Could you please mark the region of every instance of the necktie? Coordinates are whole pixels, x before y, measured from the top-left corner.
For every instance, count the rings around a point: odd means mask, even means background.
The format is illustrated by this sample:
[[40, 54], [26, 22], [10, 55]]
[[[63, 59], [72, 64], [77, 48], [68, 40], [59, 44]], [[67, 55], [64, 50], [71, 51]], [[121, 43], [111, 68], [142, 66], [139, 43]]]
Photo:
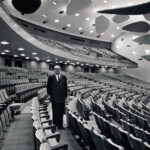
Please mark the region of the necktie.
[[60, 78], [58, 74], [57, 77], [59, 83]]

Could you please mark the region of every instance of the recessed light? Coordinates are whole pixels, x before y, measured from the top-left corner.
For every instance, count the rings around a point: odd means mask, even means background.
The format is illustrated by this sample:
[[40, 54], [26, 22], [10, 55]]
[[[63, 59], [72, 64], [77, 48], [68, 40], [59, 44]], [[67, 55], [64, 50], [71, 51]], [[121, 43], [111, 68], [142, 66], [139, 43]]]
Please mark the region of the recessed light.
[[11, 52], [8, 50], [4, 50], [4, 52], [9, 53], [7, 52]]
[[125, 70], [127, 67], [124, 67]]
[[68, 61], [70, 60], [66, 61], [68, 63], [71, 61]]
[[55, 23], [58, 23], [59, 21], [59, 19], [57, 19], [56, 18]]
[[18, 48], [19, 51], [23, 51], [25, 49], [23, 48]]
[[137, 53], [134, 51], [132, 51], [132, 54], [135, 55]]
[[19, 55], [24, 56], [26, 55], [22, 53], [22, 54]]
[[18, 57], [18, 55], [13, 55], [14, 57]]
[[104, 35], [104, 33], [99, 34], [102, 35]]
[[47, 62], [50, 62], [52, 60], [48, 59]]
[[57, 61], [55, 61], [55, 63], [60, 63]]
[[133, 4], [134, 3], [129, 3], [128, 6], [132, 6]]
[[62, 63], [64, 62], [60, 61], [58, 62]]
[[71, 24], [67, 24], [67, 27], [71, 27]]
[[82, 30], [82, 27], [77, 28], [80, 30]]
[[107, 3], [109, 1], [105, 0], [104, 1], [104, 3]]
[[90, 33], [93, 33], [95, 31], [91, 30]]
[[25, 59], [29, 59], [29, 57], [25, 57]]
[[43, 14], [42, 17], [46, 18], [47, 16], [47, 14]]
[[86, 18], [86, 21], [89, 21], [90, 19], [91, 18]]
[[84, 64], [81, 64], [81, 66], [84, 66]]
[[113, 35], [112, 33], [111, 37], [115, 37], [114, 33]]
[[32, 55], [37, 55], [37, 53], [33, 52]]
[[148, 49], [146, 49], [145, 52], [146, 54], [150, 54], [150, 50]]
[[112, 8], [116, 8], [116, 5], [112, 5]]
[[10, 44], [6, 41], [2, 41], [1, 44], [5, 45]]
[[133, 40], [137, 38], [136, 36], [132, 36], [132, 38]]
[[5, 55], [7, 53], [1, 52], [2, 55]]
[[116, 29], [120, 29], [119, 25], [118, 27], [117, 25]]
[[76, 13], [75, 16], [77, 17], [81, 14], [78, 13]]
[[66, 62], [63, 64], [68, 64]]
[[81, 64], [78, 62], [76, 62], [76, 64]]
[[53, 1], [52, 3], [53, 5], [57, 5], [57, 2]]

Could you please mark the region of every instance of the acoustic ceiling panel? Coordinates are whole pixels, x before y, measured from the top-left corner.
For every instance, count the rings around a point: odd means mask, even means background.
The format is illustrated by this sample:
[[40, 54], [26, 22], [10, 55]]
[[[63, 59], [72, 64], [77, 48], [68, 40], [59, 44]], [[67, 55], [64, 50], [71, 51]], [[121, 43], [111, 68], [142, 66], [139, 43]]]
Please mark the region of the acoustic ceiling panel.
[[143, 44], [150, 45], [150, 34], [146, 35], [145, 35], [137, 38], [132, 41], [134, 41], [140, 44], [140, 45]]
[[67, 15], [71, 15], [69, 16], [74, 15], [75, 15], [75, 14], [80, 12], [80, 11], [85, 9], [91, 6], [92, 3], [91, 0], [70, 0], [67, 6], [67, 10], [66, 11]]
[[139, 32], [140, 34], [140, 32], [144, 33], [149, 31], [150, 30], [150, 26], [147, 22], [141, 21], [137, 22], [135, 22], [127, 25], [122, 28], [124, 30], [132, 32]]
[[129, 16], [127, 15], [115, 15], [112, 20], [116, 23], [119, 23], [117, 24], [122, 23], [128, 20], [129, 18]]
[[133, 6], [126, 7], [120, 8], [109, 9], [100, 11], [97, 12], [101, 13], [116, 14], [125, 15], [133, 15], [146, 14], [150, 12], [150, 8], [149, 10], [150, 6], [150, 2], [148, 2], [146, 3]]
[[144, 16], [147, 21], [150, 21], [150, 13], [146, 14]]
[[98, 34], [104, 33], [106, 31], [110, 24], [110, 22], [105, 16], [101, 15], [102, 16], [97, 17], [95, 21], [95, 25], [96, 31]]
[[140, 56], [143, 58], [148, 61], [150, 61], [150, 55], [143, 55], [145, 56]]

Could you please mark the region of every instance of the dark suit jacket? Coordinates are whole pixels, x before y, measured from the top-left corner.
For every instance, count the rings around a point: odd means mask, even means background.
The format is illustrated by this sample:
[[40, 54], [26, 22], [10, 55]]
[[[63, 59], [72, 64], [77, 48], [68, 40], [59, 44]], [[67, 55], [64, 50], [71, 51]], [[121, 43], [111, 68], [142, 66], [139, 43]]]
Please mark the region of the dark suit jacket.
[[61, 76], [61, 77], [58, 82], [55, 75], [53, 75], [48, 78], [47, 87], [47, 92], [51, 97], [51, 102], [56, 103], [61, 103], [65, 102], [65, 100], [67, 96], [67, 81], [66, 76], [62, 75]]

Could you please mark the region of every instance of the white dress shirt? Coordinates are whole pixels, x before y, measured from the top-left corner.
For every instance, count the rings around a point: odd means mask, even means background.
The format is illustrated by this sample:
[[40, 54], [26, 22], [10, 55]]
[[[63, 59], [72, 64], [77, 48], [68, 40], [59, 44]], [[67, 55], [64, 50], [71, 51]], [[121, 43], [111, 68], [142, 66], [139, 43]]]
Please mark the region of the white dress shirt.
[[60, 79], [60, 73], [59, 75], [55, 75], [57, 80], [58, 83]]

